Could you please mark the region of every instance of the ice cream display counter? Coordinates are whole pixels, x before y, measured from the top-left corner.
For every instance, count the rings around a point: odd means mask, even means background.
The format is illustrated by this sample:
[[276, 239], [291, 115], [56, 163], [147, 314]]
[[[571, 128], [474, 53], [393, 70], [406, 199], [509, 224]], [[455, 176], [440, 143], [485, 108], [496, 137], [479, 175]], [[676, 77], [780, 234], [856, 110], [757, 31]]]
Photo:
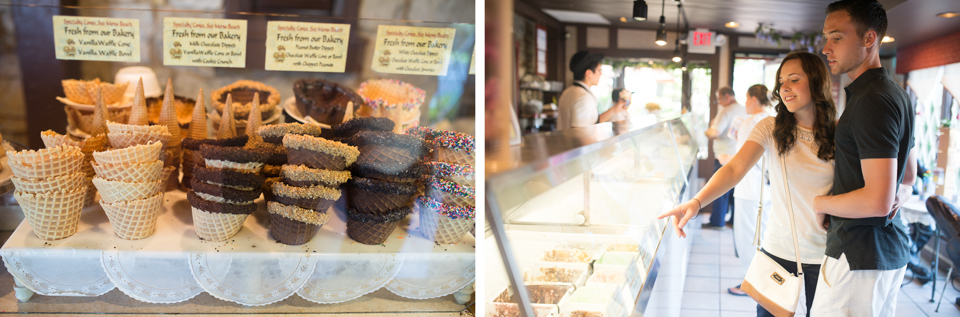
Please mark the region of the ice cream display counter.
[[682, 119], [678, 118], [631, 131], [623, 131], [608, 123], [587, 127], [527, 136], [520, 145], [488, 152], [486, 156], [486, 224], [483, 248], [486, 253], [485, 302], [486, 316], [620, 316], [643, 315], [650, 298], [664, 249], [662, 242], [665, 232], [672, 232], [666, 219], [659, 220], [655, 218], [686, 197], [691, 176], [695, 175], [696, 141]]

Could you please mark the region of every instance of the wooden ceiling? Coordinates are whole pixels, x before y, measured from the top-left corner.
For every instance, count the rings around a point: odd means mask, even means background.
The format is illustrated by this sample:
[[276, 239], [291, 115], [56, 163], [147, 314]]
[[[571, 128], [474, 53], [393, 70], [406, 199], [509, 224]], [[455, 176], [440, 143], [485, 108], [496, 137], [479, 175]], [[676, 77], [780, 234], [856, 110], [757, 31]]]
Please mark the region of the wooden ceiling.
[[[787, 36], [799, 31], [807, 33], [822, 31], [822, 27], [826, 6], [835, 0], [720, 0], [646, 1], [648, 8], [648, 20], [644, 22], [631, 20], [633, 0], [519, 0], [539, 9], [550, 9], [593, 12], [599, 13], [606, 18], [615, 26], [649, 29], [656, 29], [661, 12], [661, 4], [665, 4], [663, 9], [668, 29], [676, 29], [677, 17], [677, 4], [682, 3], [690, 28], [702, 27], [724, 32], [752, 34], [760, 23], [772, 26]], [[882, 55], [892, 55], [898, 46], [906, 47], [960, 31], [960, 17], [949, 19], [935, 17], [937, 13], [948, 11], [960, 12], [960, 0], [881, 0], [888, 12], [888, 35], [894, 37], [896, 42], [882, 45]], [[741, 24], [738, 28], [730, 29], [722, 26], [729, 21], [735, 21]], [[619, 22], [620, 17], [627, 17], [628, 23]]]

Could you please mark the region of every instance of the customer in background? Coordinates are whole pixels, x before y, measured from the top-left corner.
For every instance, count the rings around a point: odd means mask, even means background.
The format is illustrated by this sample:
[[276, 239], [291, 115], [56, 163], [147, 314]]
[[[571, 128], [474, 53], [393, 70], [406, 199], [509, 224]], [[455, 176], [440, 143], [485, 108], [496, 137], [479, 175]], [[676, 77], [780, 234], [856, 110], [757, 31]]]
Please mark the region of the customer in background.
[[818, 216], [829, 218], [829, 224], [823, 269], [812, 309], [815, 316], [894, 316], [899, 291], [910, 255], [909, 238], [896, 210], [905, 199], [898, 198], [898, 192], [909, 197], [910, 187], [915, 179], [914, 128], [915, 111], [907, 94], [881, 65], [879, 51], [887, 26], [886, 11], [879, 2], [871, 0], [844, 0], [828, 4], [823, 30], [826, 40], [823, 51], [833, 75], [846, 74], [852, 81], [846, 88], [846, 107], [836, 127], [836, 172], [832, 193], [816, 197], [814, 206]]
[[[736, 252], [745, 271], [753, 260], [756, 249], [753, 243], [757, 227], [758, 206], [761, 198], [761, 184], [763, 184], [763, 202], [765, 211], [771, 211], [770, 189], [763, 170], [760, 162], [750, 167], [743, 179], [736, 185], [734, 193], [735, 204], [734, 235], [734, 244]], [[747, 141], [755, 126], [762, 120], [773, 115], [768, 97], [768, 90], [764, 85], [758, 84], [750, 87], [747, 92], [747, 99], [745, 103], [746, 111], [750, 116], [743, 120], [735, 132], [737, 143], [736, 147], [738, 152]], [[741, 296], [748, 295], [741, 290], [739, 285], [727, 289], [730, 294]], [[766, 227], [763, 221], [761, 227]]]
[[[805, 52], [794, 52], [787, 55], [778, 69], [773, 98], [778, 101], [776, 118], [762, 118], [751, 132], [747, 140], [729, 163], [718, 170], [705, 186], [692, 198], [658, 217], [675, 216], [672, 222], [680, 237], [687, 236], [683, 228], [689, 220], [698, 214], [702, 205], [709, 203], [740, 182], [748, 172], [764, 158], [769, 172], [772, 209], [764, 211], [768, 219], [761, 243], [763, 252], [791, 274], [797, 274], [796, 255], [793, 240], [797, 240], [804, 281], [804, 293], [796, 311], [798, 317], [813, 300], [826, 241], [826, 232], [817, 220], [813, 205], [814, 197], [827, 193], [833, 185], [835, 148], [833, 136], [837, 114], [831, 92], [830, 75], [820, 56]], [[796, 236], [793, 235], [786, 193], [789, 189], [796, 226]], [[758, 305], [758, 316], [774, 316]], [[785, 188], [784, 170], [787, 176]], [[786, 163], [781, 165], [781, 156]]]
[[[716, 158], [715, 163], [716, 172], [724, 165], [731, 160], [737, 151], [736, 144], [736, 138], [730, 135], [730, 131], [734, 121], [738, 118], [743, 118], [747, 117], [746, 109], [736, 101], [734, 91], [729, 87], [722, 87], [716, 92], [716, 96], [719, 106], [718, 113], [712, 120], [709, 128], [705, 133], [708, 138], [714, 140], [713, 152]], [[704, 228], [721, 229], [725, 226], [725, 220], [728, 209], [732, 210], [734, 203], [732, 200], [734, 190], [730, 188], [730, 191], [726, 193], [713, 202], [713, 209], [709, 223], [702, 224]]]
[[624, 88], [613, 89], [611, 96], [612, 104], [611, 109], [616, 108], [621, 108], [624, 110], [615, 113], [608, 118], [605, 122], [630, 122], [630, 115], [628, 111], [625, 110], [631, 105], [632, 93]]
[[590, 87], [597, 85], [601, 77], [601, 62], [603, 58], [603, 54], [592, 54], [587, 51], [580, 51], [573, 55], [568, 66], [574, 75], [574, 83], [563, 91], [558, 101], [558, 113], [557, 124], [558, 130], [588, 126], [607, 121], [615, 114], [626, 111], [625, 107], [613, 107], [599, 115], [598, 100], [591, 91]]

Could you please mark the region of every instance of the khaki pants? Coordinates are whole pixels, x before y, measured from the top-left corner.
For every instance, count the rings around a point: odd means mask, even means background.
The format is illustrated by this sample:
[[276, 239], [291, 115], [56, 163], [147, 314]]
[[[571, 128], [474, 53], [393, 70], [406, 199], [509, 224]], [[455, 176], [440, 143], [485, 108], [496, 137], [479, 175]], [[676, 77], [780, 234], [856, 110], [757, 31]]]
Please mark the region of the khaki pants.
[[897, 297], [906, 267], [892, 270], [863, 270], [851, 271], [845, 254], [841, 254], [839, 260], [826, 256], [822, 265], [815, 296], [811, 309], [811, 316], [857, 316], [890, 317], [895, 316]]

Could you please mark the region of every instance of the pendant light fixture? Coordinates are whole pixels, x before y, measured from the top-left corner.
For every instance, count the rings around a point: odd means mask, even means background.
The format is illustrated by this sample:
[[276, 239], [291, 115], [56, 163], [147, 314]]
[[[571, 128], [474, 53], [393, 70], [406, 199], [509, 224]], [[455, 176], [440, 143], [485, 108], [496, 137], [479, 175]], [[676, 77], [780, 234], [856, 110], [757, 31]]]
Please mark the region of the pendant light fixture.
[[678, 13], [676, 33], [675, 48], [672, 60], [675, 62], [681, 62], [682, 60], [681, 53], [679, 47], [679, 39], [680, 31], [679, 27], [680, 17], [681, 4], [679, 2], [677, 6], [678, 8]]
[[633, 19], [637, 21], [647, 21], [647, 15], [648, 7], [645, 0], [635, 0], [633, 6]]
[[662, 3], [662, 9], [661, 16], [659, 20], [659, 26], [657, 31], [656, 40], [656, 45], [663, 46], [667, 44], [666, 39], [666, 31], [664, 11], [665, 4], [665, 0]]

